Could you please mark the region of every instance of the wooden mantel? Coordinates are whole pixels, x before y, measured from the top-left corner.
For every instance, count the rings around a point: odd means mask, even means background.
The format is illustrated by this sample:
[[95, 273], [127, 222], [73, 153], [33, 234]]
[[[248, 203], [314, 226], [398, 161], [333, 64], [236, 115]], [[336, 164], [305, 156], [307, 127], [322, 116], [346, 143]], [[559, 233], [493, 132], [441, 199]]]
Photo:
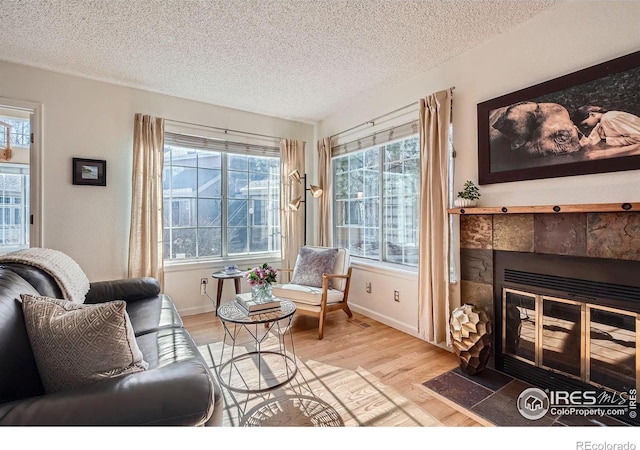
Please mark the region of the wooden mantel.
[[556, 213], [574, 213], [597, 212], [636, 212], [640, 211], [640, 203], [625, 202], [627, 203], [582, 204], [563, 205], [525, 206], [481, 207], [457, 208], [451, 208], [447, 210], [449, 214], [462, 215], [473, 215], [510, 214]]

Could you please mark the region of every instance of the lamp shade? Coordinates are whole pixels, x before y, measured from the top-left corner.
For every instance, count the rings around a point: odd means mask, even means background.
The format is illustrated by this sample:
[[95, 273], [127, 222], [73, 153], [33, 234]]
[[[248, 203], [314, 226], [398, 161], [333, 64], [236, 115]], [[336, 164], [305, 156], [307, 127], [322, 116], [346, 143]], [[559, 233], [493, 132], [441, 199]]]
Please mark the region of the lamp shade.
[[311, 195], [315, 198], [316, 198], [320, 197], [323, 193], [323, 191], [320, 187], [313, 185], [311, 185], [310, 188]]
[[298, 170], [299, 169], [294, 169], [293, 171], [288, 174], [288, 177], [293, 180], [297, 182], [300, 182], [301, 180], [301, 176]]
[[298, 210], [302, 201], [300, 196], [292, 200], [288, 205], [291, 210]]

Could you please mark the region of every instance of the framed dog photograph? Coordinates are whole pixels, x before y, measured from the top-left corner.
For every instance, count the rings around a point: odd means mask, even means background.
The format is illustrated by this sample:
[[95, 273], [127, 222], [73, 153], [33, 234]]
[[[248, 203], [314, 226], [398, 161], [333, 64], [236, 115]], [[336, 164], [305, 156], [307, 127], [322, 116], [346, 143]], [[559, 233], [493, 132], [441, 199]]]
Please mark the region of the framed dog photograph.
[[486, 184], [640, 169], [640, 51], [477, 104], [479, 184]]
[[72, 184], [77, 185], [106, 186], [106, 160], [101, 160], [78, 158], [72, 158]]

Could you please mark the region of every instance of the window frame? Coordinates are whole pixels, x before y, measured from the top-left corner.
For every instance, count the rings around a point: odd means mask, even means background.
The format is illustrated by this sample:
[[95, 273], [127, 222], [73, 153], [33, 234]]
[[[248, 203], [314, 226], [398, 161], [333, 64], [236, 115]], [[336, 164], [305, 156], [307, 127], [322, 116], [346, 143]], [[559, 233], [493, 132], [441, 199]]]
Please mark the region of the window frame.
[[[361, 258], [365, 261], [387, 265], [412, 271], [417, 270], [418, 261], [414, 264], [389, 260], [387, 249], [388, 240], [386, 236], [387, 228], [387, 222], [385, 218], [385, 206], [391, 207], [385, 204], [385, 154], [387, 147], [399, 142], [418, 139], [418, 176], [416, 180], [415, 195], [418, 195], [416, 206], [417, 221], [415, 228], [416, 239], [415, 244], [417, 252], [419, 248], [420, 218], [419, 191], [419, 133], [413, 133], [362, 148], [337, 155], [331, 158], [331, 172], [332, 182], [335, 187], [336, 181], [335, 163], [337, 159], [348, 157], [358, 153], [363, 154], [363, 170], [366, 170], [365, 153], [372, 149], [378, 148], [377, 162], [378, 182], [377, 212], [378, 216], [377, 234], [378, 256], [371, 256], [350, 254], [355, 258]], [[332, 216], [333, 246], [341, 245], [338, 240], [338, 219], [340, 203], [351, 203], [353, 198], [350, 192], [347, 199], [338, 199], [337, 189], [333, 189], [333, 195], [332, 202], [334, 206]], [[363, 225], [362, 229], [364, 236], [367, 227]], [[344, 228], [352, 228], [345, 221]], [[362, 200], [363, 202], [367, 199], [366, 193]], [[366, 210], [366, 203], [362, 205]], [[363, 179], [363, 187], [366, 181]], [[401, 231], [406, 232], [408, 228]], [[402, 158], [401, 162], [406, 161]]]
[[[201, 228], [220, 228], [220, 255], [210, 255], [179, 258], [171, 258], [172, 251], [170, 246], [168, 251], [169, 257], [165, 256], [164, 244], [167, 238], [163, 238], [163, 259], [165, 266], [186, 265], [217, 262], [252, 260], [258, 257], [267, 260], [280, 257], [281, 253], [280, 246], [281, 225], [279, 216], [280, 182], [280, 176], [278, 172], [276, 181], [267, 183], [273, 185], [278, 198], [277, 211], [277, 227], [270, 224], [266, 225], [267, 230], [272, 230], [270, 238], [274, 240], [269, 245], [273, 244], [279, 246], [275, 250], [257, 251], [251, 251], [248, 239], [251, 235], [249, 229], [257, 227], [253, 225], [254, 219], [249, 212], [250, 195], [247, 191], [247, 216], [246, 225], [239, 227], [247, 229], [245, 247], [245, 251], [238, 253], [229, 253], [228, 238], [228, 231], [231, 226], [228, 222], [228, 202], [235, 199], [229, 196], [228, 185], [229, 171], [240, 172], [235, 169], [229, 169], [229, 159], [233, 155], [262, 158], [272, 158], [276, 160], [275, 166], [279, 172], [280, 168], [280, 157], [276, 147], [252, 146], [248, 144], [230, 143], [236, 151], [225, 151], [220, 149], [190, 144], [186, 145], [172, 142], [165, 141], [165, 149], [169, 146], [193, 150], [195, 159], [199, 152], [212, 152], [220, 155], [220, 167], [212, 170], [220, 170], [220, 196], [208, 197], [202, 199], [216, 198], [220, 200], [220, 207], [219, 226], [203, 226], [198, 223], [197, 216], [197, 210], [200, 197], [197, 192], [198, 179], [196, 178], [196, 195], [188, 199], [196, 204], [196, 216], [192, 226], [177, 227], [171, 225], [171, 218], [168, 227], [165, 222], [165, 212], [163, 212], [163, 234], [174, 229], [185, 228], [194, 229], [196, 233], [196, 255], [198, 252], [198, 244], [197, 231]], [[166, 200], [173, 202], [187, 199], [186, 197], [165, 196], [163, 188], [163, 211]], [[251, 171], [250, 160], [247, 160], [246, 170], [239, 171], [247, 174], [247, 180], [251, 182], [251, 174], [256, 172]], [[176, 167], [172, 163], [164, 165], [163, 176], [163, 186], [168, 167]], [[186, 133], [170, 131], [173, 136], [193, 137]], [[208, 138], [196, 137], [203, 142], [212, 141]], [[196, 163], [193, 167], [196, 171], [196, 177], [200, 166]], [[246, 151], [237, 151], [241, 147]], [[274, 192], [269, 188], [269, 194]], [[264, 151], [265, 148], [272, 151]], [[170, 217], [173, 211], [169, 211]]]

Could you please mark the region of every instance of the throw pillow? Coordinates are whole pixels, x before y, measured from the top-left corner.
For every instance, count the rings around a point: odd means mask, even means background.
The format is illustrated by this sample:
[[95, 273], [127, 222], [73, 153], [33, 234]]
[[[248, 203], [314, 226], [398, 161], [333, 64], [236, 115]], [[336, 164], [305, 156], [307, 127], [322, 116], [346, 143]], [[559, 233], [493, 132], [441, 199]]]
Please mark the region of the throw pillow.
[[148, 366], [137, 344], [124, 301], [114, 301], [97, 304], [85, 305], [65, 300], [21, 294], [26, 329], [41, 379], [46, 393], [57, 392], [88, 385], [106, 379], [130, 373], [146, 370]]
[[[338, 253], [338, 248], [333, 248], [320, 250], [316, 250], [306, 247], [301, 247], [298, 254], [294, 268], [291, 284], [295, 284], [316, 287], [322, 287], [322, 275], [325, 273], [333, 273], [333, 271]], [[328, 286], [331, 287], [331, 282]]]

